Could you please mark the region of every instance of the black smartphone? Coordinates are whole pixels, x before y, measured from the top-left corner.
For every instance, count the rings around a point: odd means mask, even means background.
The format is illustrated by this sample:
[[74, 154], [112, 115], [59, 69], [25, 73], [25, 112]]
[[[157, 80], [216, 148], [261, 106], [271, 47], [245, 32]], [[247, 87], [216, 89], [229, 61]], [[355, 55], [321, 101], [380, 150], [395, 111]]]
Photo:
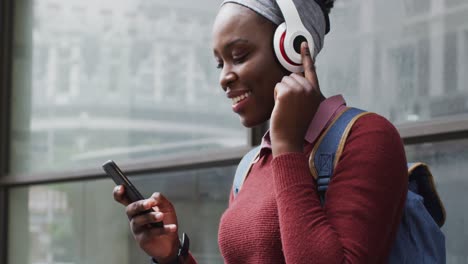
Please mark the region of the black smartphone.
[[[116, 185], [123, 185], [125, 188], [125, 193], [131, 202], [134, 202], [145, 199], [138, 190], [131, 182], [123, 173], [122, 171], [113, 160], [109, 160], [102, 165], [102, 167], [108, 176], [112, 178]], [[152, 227], [163, 227], [163, 222], [156, 222], [151, 224]], [[145, 214], [150, 212], [154, 212], [154, 209], [149, 209], [139, 214]]]

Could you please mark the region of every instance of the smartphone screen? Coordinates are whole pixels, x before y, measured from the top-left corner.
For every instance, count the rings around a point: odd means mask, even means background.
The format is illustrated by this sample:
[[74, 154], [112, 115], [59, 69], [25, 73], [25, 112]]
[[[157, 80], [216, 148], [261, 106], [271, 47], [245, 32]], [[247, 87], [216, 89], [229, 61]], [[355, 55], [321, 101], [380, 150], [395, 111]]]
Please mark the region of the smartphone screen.
[[[110, 160], [101, 165], [108, 176], [112, 178], [116, 185], [123, 185], [125, 188], [125, 193], [131, 202], [134, 202], [145, 199], [138, 190], [124, 174], [114, 161]], [[163, 222], [151, 223], [152, 227], [163, 227]], [[141, 213], [142, 214], [148, 213], [150, 212], [155, 212], [152, 208]]]

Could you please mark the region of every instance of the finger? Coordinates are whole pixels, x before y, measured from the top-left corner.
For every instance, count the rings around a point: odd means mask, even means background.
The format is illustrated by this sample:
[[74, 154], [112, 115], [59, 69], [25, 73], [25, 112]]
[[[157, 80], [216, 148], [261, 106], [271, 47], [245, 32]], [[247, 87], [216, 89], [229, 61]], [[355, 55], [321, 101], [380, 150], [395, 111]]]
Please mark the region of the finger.
[[274, 98], [276, 102], [287, 90], [287, 86], [283, 83], [280, 82], [276, 84], [274, 91]]
[[115, 187], [113, 191], [114, 200], [124, 205], [124, 206], [128, 206], [131, 202], [125, 194], [125, 189], [123, 185], [119, 185]]
[[303, 87], [307, 89], [305, 90], [311, 90], [312, 88], [312, 86], [310, 82], [302, 75], [298, 73], [294, 73], [290, 75], [292, 79], [293, 79], [297, 82]]
[[313, 62], [310, 51], [307, 42], [302, 42], [301, 48], [301, 52], [302, 62], [304, 69], [304, 77], [311, 83], [313, 87], [319, 88], [318, 84], [318, 80], [315, 68], [314, 60]]
[[150, 224], [159, 222], [163, 221], [164, 217], [164, 214], [160, 212], [153, 212], [142, 215], [136, 216], [132, 218], [131, 222], [135, 231], [141, 228]]
[[[157, 236], [174, 233], [178, 234], [177, 233], [177, 229], [178, 229], [177, 225], [173, 224], [168, 224], [170, 225], [164, 225], [164, 227], [162, 228], [154, 228], [148, 227], [141, 230], [139, 231], [148, 231], [144, 234], [146, 235], [142, 237], [142, 242], [146, 242], [151, 241]], [[136, 234], [138, 234], [134, 231], [136, 230], [132, 231]]]
[[126, 208], [126, 213], [129, 219], [131, 219], [136, 216], [139, 215], [146, 213], [146, 211], [151, 210], [151, 208], [155, 206], [155, 201], [152, 199], [145, 199], [147, 200], [142, 200], [129, 204]]
[[157, 206], [162, 210], [173, 210], [172, 204], [165, 196], [158, 192], [156, 192], [151, 195], [151, 196], [148, 200], [154, 201], [153, 202], [154, 206], [152, 207]]
[[177, 225], [175, 224], [167, 224], [169, 225], [164, 225], [164, 231], [168, 233], [173, 233], [177, 232]]
[[[304, 84], [297, 81], [297, 80], [290, 76], [294, 75], [294, 73], [289, 76], [284, 76], [282, 80], [282, 83], [286, 84], [288, 86], [293, 89], [300, 89], [303, 85]], [[306, 84], [308, 82], [304, 80]]]
[[167, 224], [169, 225], [164, 225], [163, 228], [154, 228], [149, 225], [145, 225], [136, 227], [138, 229], [132, 229], [134, 234], [138, 234], [144, 232], [145, 232], [145, 235], [141, 238], [144, 240], [148, 239], [149, 240], [153, 239], [156, 236], [164, 235], [165, 234], [176, 233], [178, 229], [177, 225], [175, 224]]

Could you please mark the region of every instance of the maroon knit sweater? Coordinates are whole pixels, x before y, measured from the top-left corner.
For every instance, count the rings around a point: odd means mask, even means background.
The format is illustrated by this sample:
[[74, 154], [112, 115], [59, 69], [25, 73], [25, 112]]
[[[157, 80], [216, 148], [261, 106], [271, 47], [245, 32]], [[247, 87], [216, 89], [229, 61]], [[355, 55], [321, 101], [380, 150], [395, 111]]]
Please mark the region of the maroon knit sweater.
[[403, 145], [397, 130], [385, 119], [375, 114], [370, 114], [359, 119], [352, 128], [341, 157], [328, 188], [325, 206], [321, 206], [314, 181], [309, 170], [308, 156], [313, 144], [305, 147], [305, 153], [285, 153], [273, 159], [271, 153], [268, 149], [262, 153], [260, 160], [254, 165], [239, 194], [235, 199], [231, 196], [229, 207], [222, 216], [219, 231], [219, 245], [226, 264], [249, 263], [288, 264], [311, 263], [386, 263], [401, 217], [407, 190], [407, 169]]

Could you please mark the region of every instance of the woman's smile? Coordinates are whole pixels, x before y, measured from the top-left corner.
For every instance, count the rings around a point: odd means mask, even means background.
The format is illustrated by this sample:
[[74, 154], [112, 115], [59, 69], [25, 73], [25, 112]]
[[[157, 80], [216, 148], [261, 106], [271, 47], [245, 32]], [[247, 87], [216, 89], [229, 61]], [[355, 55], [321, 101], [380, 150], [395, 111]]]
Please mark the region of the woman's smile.
[[234, 112], [238, 113], [242, 111], [248, 103], [250, 98], [250, 96], [252, 93], [250, 91], [234, 98], [232, 98], [232, 108]]

